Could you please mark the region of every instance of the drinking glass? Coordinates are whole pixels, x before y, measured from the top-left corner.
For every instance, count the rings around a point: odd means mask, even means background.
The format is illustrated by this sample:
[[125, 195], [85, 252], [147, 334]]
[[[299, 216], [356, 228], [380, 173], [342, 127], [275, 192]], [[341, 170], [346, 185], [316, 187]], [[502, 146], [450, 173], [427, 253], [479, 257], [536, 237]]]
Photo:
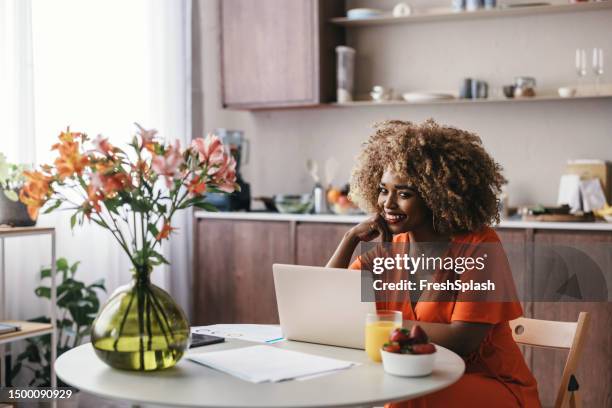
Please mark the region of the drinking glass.
[[398, 311], [386, 310], [380, 310], [374, 313], [368, 313], [366, 317], [365, 336], [365, 350], [372, 361], [381, 362], [381, 356], [380, 351], [383, 345], [389, 341], [389, 336], [392, 330], [402, 327], [402, 313]]
[[604, 71], [603, 48], [594, 48], [592, 54], [592, 66], [593, 72], [596, 76], [595, 84], [595, 88], [596, 94], [600, 95], [600, 76], [603, 75]]
[[576, 71], [578, 76], [577, 87], [578, 92], [580, 92], [580, 87], [582, 82], [581, 78], [585, 77], [587, 73], [586, 56], [586, 50], [580, 48], [576, 50], [575, 61]]

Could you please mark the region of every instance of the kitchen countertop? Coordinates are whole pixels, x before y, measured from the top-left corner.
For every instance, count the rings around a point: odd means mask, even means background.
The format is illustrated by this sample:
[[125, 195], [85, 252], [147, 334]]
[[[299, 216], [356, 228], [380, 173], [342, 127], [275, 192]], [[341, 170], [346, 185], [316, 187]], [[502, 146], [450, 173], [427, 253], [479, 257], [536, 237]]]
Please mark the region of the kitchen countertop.
[[[355, 224], [360, 222], [366, 218], [366, 215], [345, 215], [323, 214], [318, 215], [310, 214], [286, 214], [267, 212], [215, 212], [195, 211], [195, 218], [214, 219], [243, 220], [264, 221], [285, 221], [306, 222]], [[502, 220], [497, 228], [538, 229], [575, 230], [604, 231], [612, 231], [612, 223], [602, 222], [548, 222], [524, 221], [517, 219], [515, 220]]]

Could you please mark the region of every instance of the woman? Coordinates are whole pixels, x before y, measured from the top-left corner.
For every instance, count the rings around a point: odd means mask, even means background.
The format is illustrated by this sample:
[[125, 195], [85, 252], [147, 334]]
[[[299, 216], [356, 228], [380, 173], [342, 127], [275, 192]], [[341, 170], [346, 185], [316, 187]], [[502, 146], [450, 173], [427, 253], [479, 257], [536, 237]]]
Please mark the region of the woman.
[[[430, 120], [420, 125], [401, 121], [390, 121], [377, 125], [375, 133], [364, 146], [351, 176], [351, 198], [364, 209], [375, 214], [346, 233], [327, 266], [341, 268], [349, 267], [351, 257], [358, 244], [379, 237], [386, 242], [393, 241], [413, 248], [421, 243], [432, 243], [447, 248], [447, 254], [453, 249], [470, 248], [470, 255], [478, 254], [478, 246], [495, 245], [501, 248], [499, 237], [488, 225], [499, 221], [497, 195], [505, 182], [500, 167], [488, 154], [475, 134], [449, 127], [441, 126]], [[523, 315], [521, 305], [515, 301], [476, 301], [455, 293], [441, 301], [425, 293], [420, 294], [420, 302], [411, 292], [410, 297], [398, 298], [391, 302], [377, 302], [377, 307], [401, 311], [408, 326], [418, 323], [428, 334], [432, 342], [451, 349], [463, 357], [466, 363], [466, 373], [458, 382], [443, 390], [414, 400], [388, 404], [389, 407], [540, 407], [536, 382], [526, 365], [519, 349], [513, 339], [508, 322]], [[511, 277], [506, 256], [501, 249], [495, 257], [486, 262]], [[350, 267], [359, 270], [365, 260], [359, 257]]]

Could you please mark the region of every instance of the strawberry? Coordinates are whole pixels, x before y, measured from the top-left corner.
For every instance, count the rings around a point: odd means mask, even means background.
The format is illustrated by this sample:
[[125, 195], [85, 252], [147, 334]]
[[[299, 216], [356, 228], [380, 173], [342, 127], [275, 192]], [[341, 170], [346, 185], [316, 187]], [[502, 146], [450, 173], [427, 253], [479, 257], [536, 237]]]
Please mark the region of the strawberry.
[[383, 350], [387, 352], [395, 353], [399, 353], [400, 351], [400, 346], [398, 343], [392, 342], [390, 343], [385, 343], [383, 346]]
[[435, 344], [430, 343], [426, 343], [428, 344], [416, 344], [412, 345], [412, 353], [415, 354], [431, 354], [437, 351], [434, 345]]
[[425, 344], [429, 342], [429, 341], [428, 337], [426, 333], [419, 325], [414, 325], [416, 326], [413, 326], [410, 332], [410, 339], [412, 340], [413, 344]]
[[390, 341], [399, 343], [401, 345], [407, 344], [411, 343], [411, 341], [408, 330], [403, 328], [396, 328], [391, 332], [390, 337]]

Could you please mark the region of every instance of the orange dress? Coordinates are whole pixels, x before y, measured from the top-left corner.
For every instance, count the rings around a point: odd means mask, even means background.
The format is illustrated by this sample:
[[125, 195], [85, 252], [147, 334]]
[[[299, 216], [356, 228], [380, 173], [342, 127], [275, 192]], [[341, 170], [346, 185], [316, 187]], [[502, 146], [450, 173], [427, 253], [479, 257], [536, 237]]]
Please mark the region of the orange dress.
[[[418, 302], [413, 310], [409, 300], [389, 302], [377, 302], [377, 308], [402, 311], [404, 320], [410, 320], [448, 324], [454, 321], [485, 323], [494, 325], [476, 352], [464, 358], [466, 369], [464, 376], [456, 383], [440, 391], [408, 401], [394, 402], [385, 406], [391, 408], [468, 407], [472, 408], [487, 407], [505, 408], [528, 407], [541, 407], [539, 400], [536, 381], [526, 365], [521, 352], [514, 340], [508, 322], [522, 316], [522, 308], [519, 302], [488, 302], [460, 301], [458, 297], [455, 301], [430, 302]], [[453, 237], [452, 244], [466, 244], [471, 248], [478, 247], [478, 244], [497, 244], [501, 248], [499, 238], [493, 229], [485, 227], [478, 231]], [[511, 276], [507, 259], [501, 250], [503, 259], [494, 262], [497, 269], [501, 267]], [[392, 242], [409, 242], [408, 233], [395, 235]], [[361, 256], [349, 267], [353, 269], [361, 269]]]

